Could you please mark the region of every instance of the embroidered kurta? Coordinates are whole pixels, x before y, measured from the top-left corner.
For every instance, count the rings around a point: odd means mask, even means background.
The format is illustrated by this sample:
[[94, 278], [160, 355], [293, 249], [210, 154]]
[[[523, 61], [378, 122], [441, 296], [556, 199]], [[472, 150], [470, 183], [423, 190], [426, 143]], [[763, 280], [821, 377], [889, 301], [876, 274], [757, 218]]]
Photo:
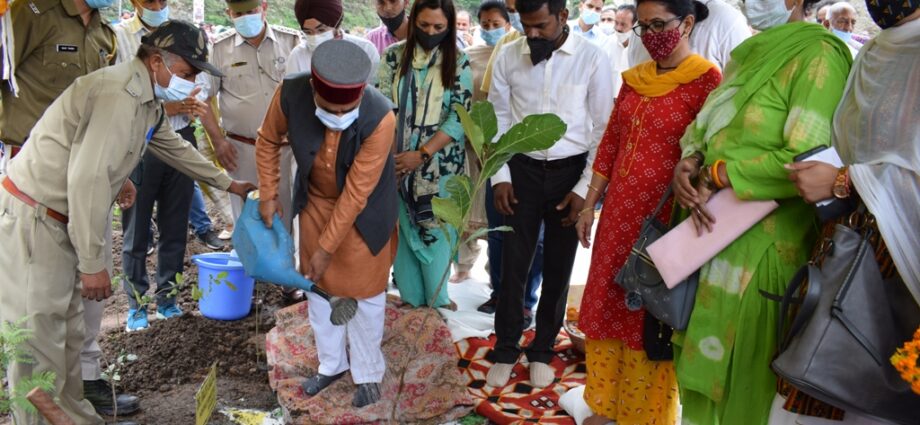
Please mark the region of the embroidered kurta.
[[[340, 191], [336, 182], [335, 166], [341, 132], [326, 129], [323, 143], [316, 155], [309, 179], [309, 202], [299, 214], [301, 272], [304, 272], [314, 253], [321, 247], [332, 255], [332, 260], [324, 275], [317, 284], [331, 295], [361, 299], [373, 297], [386, 289], [390, 267], [395, 257], [395, 239], [391, 240], [374, 256], [353, 223], [363, 209], [368, 198], [377, 185], [390, 153], [395, 123], [393, 114], [386, 114], [371, 136], [361, 142], [359, 150], [345, 180], [344, 188]], [[265, 182], [278, 182], [280, 177], [279, 161], [281, 148], [289, 143], [287, 137], [287, 120], [281, 108], [279, 86], [260, 131], [256, 151], [262, 196], [270, 198], [277, 194], [277, 185], [270, 185]]]
[[[692, 82], [680, 86], [664, 96], [654, 97], [642, 96], [627, 84], [623, 85], [592, 169], [609, 180], [605, 198], [595, 237], [591, 264], [580, 313], [579, 327], [588, 338], [597, 339], [617, 338], [623, 341], [633, 350], [642, 350], [643, 311], [627, 311], [625, 303], [625, 292], [613, 279], [624, 264], [633, 245], [638, 237], [643, 220], [652, 212], [670, 183], [681, 152], [679, 141], [686, 128], [701, 108], [707, 96], [721, 81], [721, 74], [714, 68]], [[671, 210], [670, 205], [663, 209], [658, 219], [668, 223]]]

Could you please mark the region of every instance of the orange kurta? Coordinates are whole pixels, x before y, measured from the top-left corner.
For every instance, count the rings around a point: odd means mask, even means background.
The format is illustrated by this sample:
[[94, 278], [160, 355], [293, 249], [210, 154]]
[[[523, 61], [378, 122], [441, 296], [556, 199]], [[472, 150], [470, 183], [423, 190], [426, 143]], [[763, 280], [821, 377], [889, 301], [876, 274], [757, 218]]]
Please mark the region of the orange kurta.
[[[395, 254], [392, 239], [374, 256], [353, 223], [364, 208], [371, 193], [376, 187], [391, 152], [392, 136], [395, 132], [395, 118], [391, 112], [383, 118], [371, 136], [363, 141], [345, 180], [344, 189], [340, 192], [336, 184], [335, 165], [341, 132], [326, 129], [324, 140], [316, 155], [309, 179], [307, 206], [300, 213], [300, 260], [302, 273], [315, 252], [321, 247], [332, 255], [332, 260], [323, 277], [317, 284], [331, 295], [360, 299], [378, 295], [386, 289], [389, 273]], [[280, 107], [280, 86], [260, 129], [256, 149], [260, 183], [260, 193], [264, 200], [278, 197], [280, 150], [287, 145], [287, 119]]]

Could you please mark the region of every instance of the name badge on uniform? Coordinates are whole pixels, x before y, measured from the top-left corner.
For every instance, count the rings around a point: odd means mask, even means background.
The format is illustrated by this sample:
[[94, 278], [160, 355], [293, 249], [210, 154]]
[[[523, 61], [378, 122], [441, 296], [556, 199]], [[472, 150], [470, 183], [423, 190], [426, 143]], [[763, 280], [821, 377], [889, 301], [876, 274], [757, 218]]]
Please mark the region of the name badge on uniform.
[[74, 45], [61, 44], [57, 44], [56, 47], [57, 52], [61, 52], [74, 53], [78, 52], [78, 46]]
[[238, 62], [231, 64], [231, 68], [236, 67], [244, 66], [247, 65], [248, 62], [242, 61], [243, 62]]

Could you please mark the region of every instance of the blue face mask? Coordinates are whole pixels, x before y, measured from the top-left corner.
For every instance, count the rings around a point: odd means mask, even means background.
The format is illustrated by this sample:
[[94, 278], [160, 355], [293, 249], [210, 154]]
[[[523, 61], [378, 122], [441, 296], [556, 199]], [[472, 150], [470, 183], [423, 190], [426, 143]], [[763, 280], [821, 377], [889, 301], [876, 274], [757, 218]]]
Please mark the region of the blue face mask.
[[142, 22], [149, 26], [154, 28], [158, 27], [164, 23], [169, 19], [169, 10], [168, 5], [159, 11], [155, 11], [144, 8], [140, 18]]
[[252, 38], [257, 36], [262, 32], [264, 23], [261, 13], [245, 15], [232, 20], [238, 33], [245, 38]]
[[509, 14], [510, 18], [510, 22], [513, 28], [522, 33], [524, 32], [523, 26], [521, 22], [520, 14], [516, 12], [515, 13], [511, 13]]
[[350, 111], [340, 116], [327, 111], [317, 106], [315, 114], [325, 126], [331, 130], [338, 131], [343, 131], [351, 126], [356, 121], [359, 116], [359, 108], [357, 107]]
[[87, 6], [93, 9], [99, 9], [108, 8], [113, 6], [115, 2], [114, 0], [86, 0]]
[[495, 46], [500, 39], [507, 33], [504, 27], [500, 27], [492, 30], [482, 30], [480, 33], [481, 38], [485, 41], [488, 46]]
[[195, 87], [195, 83], [189, 81], [182, 78], [178, 77], [170, 72], [167, 65], [166, 70], [171, 76], [168, 87], [162, 87], [156, 80], [154, 88], [155, 97], [167, 102], [176, 102], [181, 101], [187, 98]]
[[832, 29], [832, 32], [846, 43], [850, 42], [853, 34], [850, 32], [846, 32], [835, 29]]
[[600, 22], [601, 14], [593, 10], [584, 10], [581, 15], [581, 20], [587, 25], [592, 26], [597, 24]]

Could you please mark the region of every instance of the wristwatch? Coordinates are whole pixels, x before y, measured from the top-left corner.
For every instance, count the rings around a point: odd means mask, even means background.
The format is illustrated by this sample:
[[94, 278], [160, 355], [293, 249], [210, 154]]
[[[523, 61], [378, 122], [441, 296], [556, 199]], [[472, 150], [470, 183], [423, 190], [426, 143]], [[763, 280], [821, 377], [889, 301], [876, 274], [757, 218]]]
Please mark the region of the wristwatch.
[[425, 148], [425, 146], [421, 146], [418, 151], [420, 152], [423, 162], [426, 163], [431, 159], [431, 155], [429, 154]]
[[850, 196], [849, 178], [848, 171], [848, 167], [844, 166], [839, 169], [832, 189], [833, 196], [839, 199], [844, 199]]

